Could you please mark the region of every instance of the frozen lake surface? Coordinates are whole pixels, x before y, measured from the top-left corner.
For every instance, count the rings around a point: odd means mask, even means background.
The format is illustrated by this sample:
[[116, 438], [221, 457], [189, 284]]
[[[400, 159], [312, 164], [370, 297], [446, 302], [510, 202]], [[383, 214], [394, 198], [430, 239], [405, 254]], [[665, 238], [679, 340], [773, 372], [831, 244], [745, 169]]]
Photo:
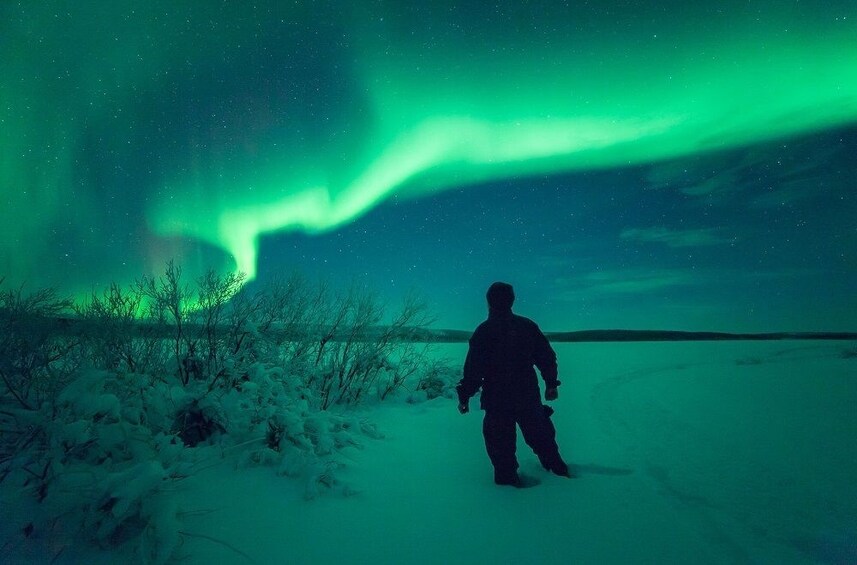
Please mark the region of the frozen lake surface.
[[[329, 493], [307, 501], [295, 481], [275, 475], [271, 468], [234, 469], [228, 459], [188, 480], [175, 495], [184, 514], [183, 529], [190, 534], [179, 551], [184, 563], [714, 563], [841, 564], [857, 562], [857, 410], [857, 360], [853, 344], [842, 342], [716, 342], [557, 344], [562, 385], [554, 419], [562, 453], [578, 469], [578, 478], [570, 480], [546, 474], [523, 442], [519, 441], [520, 470], [541, 480], [537, 487], [520, 490], [495, 486], [481, 436], [481, 411], [459, 416], [454, 400], [440, 399], [416, 405], [388, 404], [366, 412], [386, 437], [347, 451], [348, 465], [339, 475], [355, 493], [349, 496]], [[466, 345], [449, 345], [438, 352], [459, 364]], [[87, 562], [110, 561], [113, 556], [93, 555]]]
[[[349, 498], [324, 497], [306, 502], [263, 469], [237, 477], [225, 472], [197, 485], [196, 505], [217, 496], [221, 510], [205, 517], [196, 527], [243, 550], [258, 562], [323, 563], [572, 563], [853, 563], [857, 558], [857, 459], [857, 359], [842, 357], [849, 344], [797, 342], [557, 344], [562, 385], [560, 399], [555, 403], [558, 440], [566, 458], [578, 466], [579, 478], [570, 480], [545, 474], [523, 442], [518, 446], [522, 470], [543, 480], [537, 488], [518, 490], [495, 487], [481, 437], [481, 412], [460, 416], [451, 400], [438, 400], [421, 405], [384, 407], [373, 416], [387, 437], [353, 453], [353, 466], [345, 474], [359, 493]], [[226, 557], [224, 548], [197, 539], [187, 547], [192, 563]], [[463, 358], [464, 346], [446, 346], [442, 353], [453, 359]], [[247, 560], [233, 554], [236, 564]]]

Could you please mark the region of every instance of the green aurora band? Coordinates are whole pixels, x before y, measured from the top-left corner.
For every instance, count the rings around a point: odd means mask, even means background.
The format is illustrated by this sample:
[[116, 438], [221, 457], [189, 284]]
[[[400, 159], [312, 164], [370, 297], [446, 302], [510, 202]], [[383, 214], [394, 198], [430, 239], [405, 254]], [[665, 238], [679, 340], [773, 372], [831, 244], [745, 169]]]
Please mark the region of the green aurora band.
[[[236, 269], [255, 276], [259, 238], [267, 233], [294, 229], [316, 234], [351, 222], [394, 194], [414, 196], [500, 178], [645, 163], [731, 148], [853, 123], [857, 118], [857, 11], [851, 3], [769, 2], [692, 7], [682, 3], [647, 5], [629, 11], [609, 6], [516, 8], [516, 3], [489, 13], [475, 7], [396, 8], [396, 3], [256, 9], [186, 4], [179, 8], [156, 2], [144, 9], [112, 3], [70, 14], [54, 5], [3, 10], [0, 74], [0, 184], [5, 202], [0, 213], [0, 250], [5, 271], [34, 278], [46, 232], [57, 223], [73, 223], [77, 234], [96, 224], [106, 203], [97, 187], [81, 186], [81, 155], [95, 133], [111, 132], [108, 155], [120, 165], [153, 156], [135, 154], [135, 141], [129, 140], [123, 152], [123, 132], [157, 121], [159, 113], [139, 109], [178, 73], [191, 93], [218, 89], [236, 67], [261, 58], [267, 70], [278, 69], [278, 84], [299, 93], [273, 104], [263, 93], [229, 91], [229, 116], [205, 116], [204, 127], [188, 128], [187, 143], [201, 146], [195, 153], [166, 146], [149, 167], [158, 169], [138, 185], [145, 194], [139, 202], [149, 230], [161, 238], [194, 238], [226, 252]], [[143, 265], [118, 266], [99, 268], [97, 277], [137, 275]], [[35, 252], [20, 253], [27, 241]], [[172, 103], [184, 94], [172, 92]]]

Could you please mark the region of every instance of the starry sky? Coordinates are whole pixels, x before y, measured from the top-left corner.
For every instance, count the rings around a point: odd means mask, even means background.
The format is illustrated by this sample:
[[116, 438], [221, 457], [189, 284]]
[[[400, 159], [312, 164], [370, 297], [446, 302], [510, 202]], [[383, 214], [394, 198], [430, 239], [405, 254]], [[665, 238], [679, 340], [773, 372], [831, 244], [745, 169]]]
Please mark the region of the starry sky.
[[6, 285], [51, 286], [79, 297], [112, 281], [127, 283], [175, 258], [191, 278], [208, 269], [246, 272], [255, 285], [293, 270], [342, 282], [363, 281], [393, 303], [412, 290], [424, 295], [440, 327], [469, 329], [485, 315], [484, 291], [495, 279], [513, 283], [518, 295], [517, 310], [550, 331], [613, 328], [733, 331], [857, 330], [857, 23], [857, 6], [852, 0], [684, 2], [327, 2], [46, 2], [0, 3], [0, 274]]

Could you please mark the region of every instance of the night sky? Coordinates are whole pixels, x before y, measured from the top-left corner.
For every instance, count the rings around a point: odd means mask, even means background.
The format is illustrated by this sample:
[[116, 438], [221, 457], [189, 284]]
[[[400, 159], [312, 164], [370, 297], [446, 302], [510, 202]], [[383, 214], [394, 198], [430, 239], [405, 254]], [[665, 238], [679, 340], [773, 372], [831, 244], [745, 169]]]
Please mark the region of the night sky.
[[857, 330], [857, 5], [851, 0], [686, 2], [306, 2], [110, 2], [0, 2], [0, 274], [8, 285], [51, 286], [79, 297], [112, 281], [124, 283], [157, 271], [173, 257], [191, 278], [209, 268], [244, 271], [257, 283], [294, 270], [343, 282], [364, 281], [392, 302], [414, 289], [424, 295], [442, 327], [469, 329], [485, 317], [484, 291], [495, 279], [511, 282], [519, 295], [516, 309], [548, 330], [623, 328], [746, 331]]

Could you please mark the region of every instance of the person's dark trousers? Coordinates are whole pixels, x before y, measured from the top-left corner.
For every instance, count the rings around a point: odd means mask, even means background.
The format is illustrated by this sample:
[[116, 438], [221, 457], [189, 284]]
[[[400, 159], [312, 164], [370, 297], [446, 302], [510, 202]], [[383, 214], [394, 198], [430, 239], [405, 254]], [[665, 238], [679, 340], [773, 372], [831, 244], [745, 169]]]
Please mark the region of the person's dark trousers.
[[483, 433], [488, 454], [495, 471], [495, 482], [502, 483], [513, 481], [517, 476], [518, 463], [516, 457], [516, 425], [520, 426], [525, 441], [534, 451], [545, 468], [550, 468], [562, 462], [555, 439], [555, 428], [549, 416], [554, 411], [546, 406], [539, 405], [531, 409], [511, 411], [487, 410], [483, 422]]

